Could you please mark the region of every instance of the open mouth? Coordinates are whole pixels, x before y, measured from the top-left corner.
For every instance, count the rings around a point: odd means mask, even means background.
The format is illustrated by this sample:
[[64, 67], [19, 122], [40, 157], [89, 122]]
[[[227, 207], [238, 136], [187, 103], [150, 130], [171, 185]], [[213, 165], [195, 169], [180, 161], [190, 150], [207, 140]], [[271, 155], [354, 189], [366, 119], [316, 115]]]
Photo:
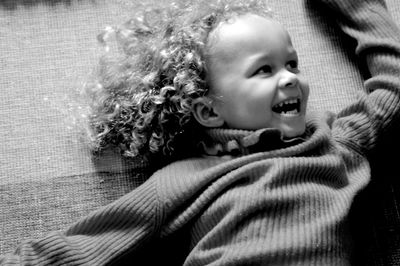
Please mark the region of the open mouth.
[[298, 98], [294, 99], [292, 99], [283, 101], [277, 104], [272, 107], [272, 111], [276, 113], [288, 115], [298, 115], [300, 112], [301, 106], [300, 99]]

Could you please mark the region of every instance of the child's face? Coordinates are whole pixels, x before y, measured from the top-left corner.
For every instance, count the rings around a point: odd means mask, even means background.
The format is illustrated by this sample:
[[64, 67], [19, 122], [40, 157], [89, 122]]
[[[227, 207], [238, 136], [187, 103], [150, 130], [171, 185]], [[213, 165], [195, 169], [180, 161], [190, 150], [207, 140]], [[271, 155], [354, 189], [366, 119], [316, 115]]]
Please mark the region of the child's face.
[[302, 78], [297, 67], [298, 59], [296, 51], [293, 47], [288, 33], [280, 24], [275, 21], [254, 15], [247, 15], [235, 19], [233, 22], [227, 22], [220, 25], [211, 34], [210, 38], [212, 42], [211, 55], [208, 64], [208, 68], [210, 87], [210, 95], [218, 98], [213, 102], [215, 112], [220, 115], [228, 128], [247, 129], [276, 128], [282, 131], [285, 137], [293, 137], [303, 134], [305, 130], [305, 115], [309, 89], [307, 82]]

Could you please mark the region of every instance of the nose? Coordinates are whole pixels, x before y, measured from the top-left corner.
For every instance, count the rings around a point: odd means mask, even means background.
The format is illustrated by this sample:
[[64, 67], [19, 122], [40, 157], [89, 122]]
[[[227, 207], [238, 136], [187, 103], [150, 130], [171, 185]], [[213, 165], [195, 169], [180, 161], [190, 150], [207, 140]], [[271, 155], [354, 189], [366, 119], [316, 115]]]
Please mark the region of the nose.
[[279, 87], [284, 88], [289, 88], [297, 86], [297, 85], [299, 81], [298, 76], [294, 73], [286, 69], [283, 69], [280, 74], [279, 85]]

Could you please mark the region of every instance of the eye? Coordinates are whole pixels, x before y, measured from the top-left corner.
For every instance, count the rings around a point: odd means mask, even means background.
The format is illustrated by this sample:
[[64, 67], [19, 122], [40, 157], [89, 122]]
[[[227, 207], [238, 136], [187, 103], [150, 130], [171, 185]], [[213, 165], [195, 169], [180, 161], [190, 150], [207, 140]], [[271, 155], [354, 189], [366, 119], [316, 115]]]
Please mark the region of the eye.
[[291, 60], [287, 62], [286, 67], [287, 69], [292, 70], [298, 70], [298, 62], [295, 60]]
[[272, 67], [269, 65], [263, 65], [263, 66], [256, 70], [254, 74], [252, 75], [256, 75], [271, 74], [272, 72]]

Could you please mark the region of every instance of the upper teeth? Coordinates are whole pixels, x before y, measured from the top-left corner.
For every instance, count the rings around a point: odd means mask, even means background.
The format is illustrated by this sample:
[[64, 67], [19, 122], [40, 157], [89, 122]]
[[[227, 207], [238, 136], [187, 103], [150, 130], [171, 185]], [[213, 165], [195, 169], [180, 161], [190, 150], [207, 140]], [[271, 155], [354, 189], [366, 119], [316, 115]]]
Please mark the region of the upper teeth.
[[276, 105], [279, 107], [283, 107], [284, 104], [295, 104], [299, 102], [299, 99], [290, 99], [292, 100], [287, 100], [282, 102]]
[[301, 106], [300, 105], [300, 99], [298, 98], [295, 99], [293, 98], [281, 102], [277, 104], [272, 107], [272, 110], [277, 113], [289, 115], [297, 115], [300, 111]]

